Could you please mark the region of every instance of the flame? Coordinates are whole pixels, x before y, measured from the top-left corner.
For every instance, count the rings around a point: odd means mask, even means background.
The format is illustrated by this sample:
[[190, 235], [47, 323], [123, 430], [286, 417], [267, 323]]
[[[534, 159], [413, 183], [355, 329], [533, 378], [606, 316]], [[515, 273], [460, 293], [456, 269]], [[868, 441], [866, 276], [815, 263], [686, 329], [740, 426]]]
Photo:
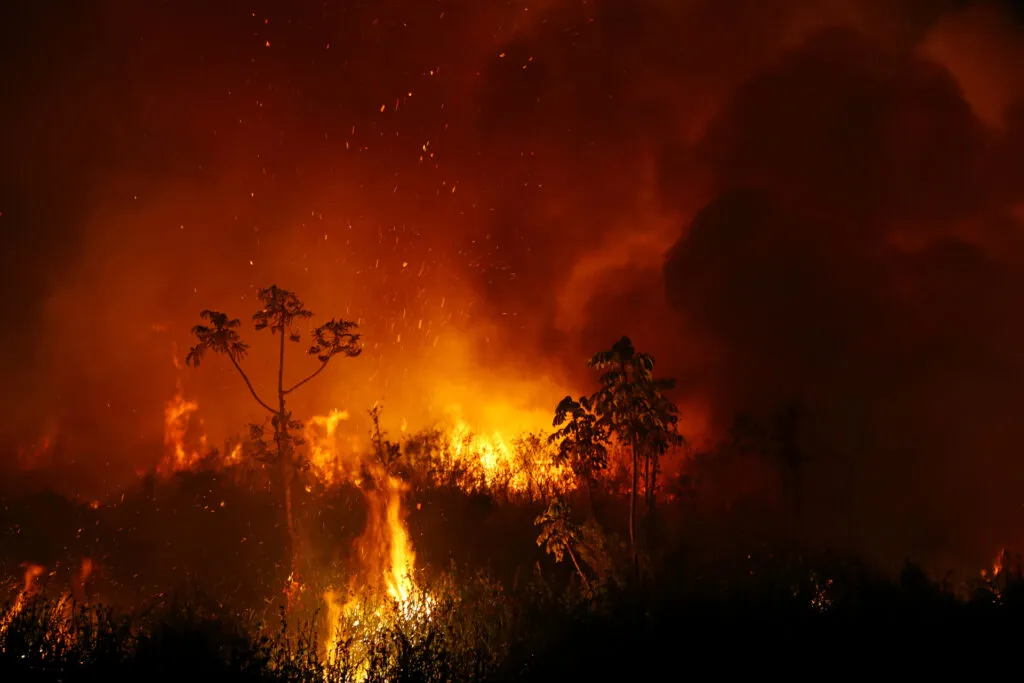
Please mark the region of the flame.
[[226, 466], [234, 466], [240, 464], [242, 461], [242, 452], [243, 448], [241, 443], [237, 443], [229, 452], [228, 455], [224, 457], [223, 464]]
[[1004, 571], [1007, 557], [1005, 548], [1000, 550], [993, 563], [992, 578], [994, 579], [998, 578]]
[[164, 418], [164, 441], [166, 452], [164, 461], [159, 469], [163, 472], [175, 472], [194, 469], [202, 459], [207, 450], [207, 438], [204, 432], [198, 435], [196, 446], [189, 446], [189, 438], [193, 432], [193, 425], [197, 423], [201, 426], [201, 420], [193, 419], [199, 409], [198, 401], [185, 399], [181, 365], [176, 353], [172, 357], [177, 373], [175, 396], [165, 405]]
[[[347, 481], [361, 488], [368, 507], [367, 526], [355, 545], [359, 571], [349, 578], [349, 599], [343, 603], [339, 591], [333, 588], [324, 592], [322, 597], [326, 605], [327, 630], [324, 640], [326, 647], [325, 660], [332, 661], [344, 636], [343, 625], [347, 623], [359, 629], [369, 615], [363, 614], [366, 604], [373, 605], [373, 617], [382, 617], [384, 603], [389, 600], [397, 604], [403, 614], [417, 588], [415, 581], [415, 553], [406, 524], [403, 497], [409, 486], [400, 478], [391, 474], [363, 448], [359, 448], [354, 439], [347, 440], [338, 427], [349, 419], [348, 411], [333, 410], [327, 415], [314, 417], [308, 421], [305, 432], [311, 470], [327, 486]], [[367, 676], [367, 661], [357, 664], [356, 679], [361, 680]]]
[[322, 594], [327, 607], [326, 616], [327, 621], [326, 648], [325, 659], [329, 662], [333, 661], [342, 640], [342, 621], [344, 614], [344, 607], [336, 590], [329, 589]]
[[358, 473], [345, 471], [341, 450], [338, 446], [338, 426], [349, 419], [349, 412], [342, 410], [333, 409], [327, 416], [313, 416], [305, 425], [304, 436], [308, 446], [308, 457], [314, 473], [327, 487], [348, 479], [358, 480]]
[[369, 507], [369, 516], [366, 530], [359, 542], [359, 550], [364, 567], [372, 572], [370, 581], [380, 580], [387, 595], [399, 602], [406, 602], [415, 588], [412, 577], [415, 569], [415, 555], [405, 523], [402, 496], [407, 487], [400, 479], [384, 474], [379, 468], [375, 474], [379, 476], [377, 487], [366, 494]]
[[[66, 647], [72, 645], [78, 637], [75, 628], [74, 611], [76, 603], [81, 604], [85, 601], [84, 586], [93, 569], [92, 559], [84, 558], [81, 562], [80, 569], [72, 578], [72, 591], [64, 591], [48, 612], [47, 619], [48, 637], [61, 646]], [[23, 584], [11, 606], [0, 618], [0, 636], [4, 635], [14, 620], [25, 608], [28, 601], [36, 593], [37, 579], [44, 573], [44, 567], [27, 562], [23, 580]]]
[[27, 564], [23, 580], [23, 587], [18, 593], [12, 605], [0, 620], [0, 635], [4, 634], [13, 620], [24, 608], [25, 601], [34, 593], [36, 579], [44, 572], [43, 567], [35, 564]]
[[508, 441], [504, 432], [496, 430], [487, 434], [473, 429], [463, 417], [460, 405], [451, 405], [447, 411], [449, 422], [447, 446], [450, 459], [449, 466], [462, 472], [465, 476], [459, 478], [462, 488], [473, 490], [504, 488], [513, 494], [528, 494], [540, 490], [568, 491], [575, 487], [575, 481], [570, 470], [554, 462], [553, 451], [542, 442], [539, 448], [527, 449], [525, 445]]

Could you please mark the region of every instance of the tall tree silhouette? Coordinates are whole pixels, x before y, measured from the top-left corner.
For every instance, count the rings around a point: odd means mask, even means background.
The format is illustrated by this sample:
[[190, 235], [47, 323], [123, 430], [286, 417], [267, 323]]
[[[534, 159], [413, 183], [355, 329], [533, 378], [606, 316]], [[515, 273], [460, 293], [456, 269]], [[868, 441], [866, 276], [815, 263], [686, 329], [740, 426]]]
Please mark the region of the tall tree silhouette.
[[653, 378], [648, 387], [648, 410], [642, 417], [643, 428], [640, 435], [641, 452], [644, 458], [645, 476], [645, 497], [649, 515], [654, 512], [657, 490], [657, 480], [660, 469], [660, 460], [671, 448], [682, 445], [685, 441], [678, 431], [678, 410], [676, 405], [661, 392], [674, 387], [674, 380]]
[[299, 539], [293, 515], [292, 496], [294, 472], [301, 464], [295, 450], [304, 443], [299, 435], [302, 428], [302, 421], [294, 420], [287, 407], [287, 396], [321, 374], [335, 356], [357, 357], [362, 349], [356, 323], [340, 319], [332, 319], [312, 330], [312, 341], [306, 353], [320, 361], [319, 367], [299, 381], [290, 385], [285, 384], [285, 356], [286, 342], [299, 343], [302, 335], [292, 326], [298, 320], [311, 318], [313, 314], [293, 292], [274, 286], [259, 290], [258, 299], [262, 307], [251, 316], [256, 331], [268, 330], [279, 338], [276, 396], [276, 402], [272, 404], [260, 396], [241, 364], [248, 352], [250, 346], [243, 341], [238, 331], [241, 322], [219, 311], [203, 310], [200, 314], [207, 324], [195, 326], [192, 331], [198, 342], [190, 349], [186, 361], [189, 366], [198, 367], [207, 350], [227, 357], [242, 378], [256, 403], [270, 414], [270, 422], [273, 432], [272, 442], [266, 439], [265, 424], [250, 425], [250, 435], [256, 446], [256, 457], [277, 465], [288, 531], [292, 547], [292, 571], [288, 593], [291, 598], [293, 587], [298, 585], [299, 559]]
[[[629, 531], [634, 570], [639, 571], [636, 537], [636, 506], [640, 457], [651, 457], [649, 448], [660, 445], [662, 436], [666, 441], [676, 433], [677, 418], [675, 405], [660, 393], [674, 386], [674, 380], [653, 378], [654, 357], [650, 354], [636, 351], [629, 337], [622, 337], [610, 350], [597, 352], [588, 363], [590, 367], [604, 371], [600, 378], [601, 386], [590, 400], [599, 416], [598, 423], [614, 433], [622, 444], [628, 444], [632, 462], [632, 480], [630, 496]], [[650, 478], [648, 468], [645, 478]]]

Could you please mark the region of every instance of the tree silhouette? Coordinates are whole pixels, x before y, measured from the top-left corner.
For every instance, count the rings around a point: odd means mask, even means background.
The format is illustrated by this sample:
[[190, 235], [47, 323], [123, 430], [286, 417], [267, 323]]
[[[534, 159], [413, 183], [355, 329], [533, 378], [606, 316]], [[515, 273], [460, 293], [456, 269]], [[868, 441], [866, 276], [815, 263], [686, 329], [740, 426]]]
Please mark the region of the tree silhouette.
[[676, 429], [678, 420], [676, 406], [661, 393], [674, 386], [674, 380], [653, 378], [654, 357], [650, 354], [636, 351], [629, 337], [623, 337], [609, 349], [595, 354], [588, 363], [589, 367], [605, 371], [600, 378], [601, 386], [590, 400], [599, 416], [598, 423], [617, 436], [620, 442], [629, 445], [632, 464], [632, 480], [630, 496], [629, 531], [634, 570], [640, 572], [635, 533], [639, 466], [639, 458], [645, 457], [645, 482], [649, 487], [651, 480], [650, 459], [653, 453], [662, 453], [679, 438]]
[[607, 426], [599, 420], [588, 397], [582, 397], [577, 401], [567, 395], [557, 406], [552, 426], [558, 429], [548, 437], [548, 443], [557, 444], [555, 461], [560, 464], [568, 464], [579, 482], [586, 486], [589, 503], [597, 473], [605, 469], [608, 463], [608, 455], [607, 448], [610, 436]]
[[374, 449], [375, 457], [386, 473], [395, 475], [401, 456], [401, 445], [386, 439], [386, 432], [382, 430], [380, 423], [381, 405], [375, 404], [368, 412], [371, 418], [371, 427], [370, 434]]
[[207, 324], [195, 326], [192, 331], [197, 341], [187, 354], [186, 363], [197, 368], [208, 351], [228, 358], [243, 380], [256, 403], [270, 414], [272, 440], [267, 439], [265, 424], [250, 425], [250, 437], [254, 444], [256, 457], [277, 465], [283, 497], [287, 527], [292, 546], [292, 572], [290, 588], [298, 585], [298, 537], [292, 510], [292, 488], [295, 469], [303, 465], [296, 456], [296, 448], [304, 443], [299, 434], [303, 423], [293, 419], [286, 402], [287, 396], [320, 374], [336, 356], [357, 357], [362, 349], [356, 323], [339, 319], [332, 319], [313, 330], [308, 355], [316, 357], [320, 364], [318, 368], [301, 380], [289, 386], [284, 382], [286, 341], [299, 344], [302, 335], [292, 327], [297, 320], [312, 318], [313, 314], [293, 292], [272, 285], [259, 291], [258, 300], [262, 307], [251, 316], [256, 331], [268, 330], [279, 337], [279, 352], [277, 372], [276, 405], [272, 405], [260, 396], [241, 364], [250, 349], [239, 334], [240, 321], [218, 311], [203, 310], [200, 315]]
[[685, 440], [678, 432], [678, 410], [675, 404], [663, 395], [662, 391], [674, 387], [674, 380], [654, 378], [646, 388], [648, 393], [647, 411], [641, 417], [642, 429], [639, 442], [645, 465], [645, 496], [649, 514], [653, 512], [656, 503], [657, 479], [660, 468], [660, 460], [671, 448], [685, 444]]
[[561, 498], [557, 498], [549, 504], [548, 508], [535, 519], [534, 524], [542, 528], [537, 539], [537, 545], [545, 548], [546, 552], [552, 555], [556, 562], [561, 562], [566, 554], [568, 555], [585, 586], [589, 587], [589, 583], [573, 550], [573, 546], [581, 540], [582, 535], [580, 527], [571, 521], [571, 510], [568, 504]]

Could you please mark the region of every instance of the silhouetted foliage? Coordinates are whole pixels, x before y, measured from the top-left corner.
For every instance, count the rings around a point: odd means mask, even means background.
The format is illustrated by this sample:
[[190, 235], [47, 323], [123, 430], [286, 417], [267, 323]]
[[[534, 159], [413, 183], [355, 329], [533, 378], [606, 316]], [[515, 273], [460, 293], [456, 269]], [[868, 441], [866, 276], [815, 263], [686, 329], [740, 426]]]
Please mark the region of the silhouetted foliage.
[[401, 458], [401, 444], [392, 442], [385, 438], [386, 433], [382, 429], [380, 425], [380, 415], [383, 407], [378, 404], [374, 406], [368, 411], [371, 419], [371, 428], [370, 435], [374, 448], [374, 454], [379, 464], [390, 474], [394, 475]]
[[589, 397], [581, 397], [578, 402], [567, 395], [556, 407], [553, 425], [557, 430], [549, 436], [549, 443], [557, 444], [556, 462], [569, 465], [579, 481], [589, 486], [593, 484], [598, 473], [607, 468], [609, 432], [607, 426], [599, 420], [592, 407]]
[[604, 371], [600, 378], [600, 387], [590, 400], [599, 417], [598, 424], [617, 436], [621, 443], [628, 444], [632, 465], [632, 483], [630, 489], [630, 510], [629, 519], [630, 541], [636, 568], [638, 564], [635, 526], [639, 463], [641, 457], [645, 462], [645, 487], [649, 508], [654, 506], [654, 487], [658, 466], [658, 458], [671, 446], [681, 444], [682, 439], [677, 430], [678, 418], [676, 405], [661, 393], [674, 387], [674, 380], [653, 377], [654, 357], [650, 354], [636, 351], [629, 337], [623, 337], [608, 350], [596, 353], [587, 364], [591, 367]]
[[[296, 321], [310, 318], [314, 315], [293, 292], [272, 285], [259, 291], [258, 300], [262, 307], [251, 316], [255, 331], [268, 330], [279, 337], [279, 355], [277, 367], [276, 406], [272, 406], [260, 396], [241, 364], [249, 348], [237, 331], [241, 323], [221, 312], [205, 310], [200, 315], [210, 324], [194, 326], [193, 333], [198, 342], [190, 349], [186, 362], [196, 368], [207, 351], [226, 356], [241, 376], [257, 404], [270, 413], [269, 422], [272, 438], [268, 437], [267, 422], [251, 424], [249, 433], [253, 457], [262, 462], [278, 466], [288, 528], [293, 544], [293, 554], [298, 555], [299, 536], [295, 527], [292, 497], [293, 476], [296, 469], [305, 469], [308, 463], [299, 458], [296, 449], [304, 444], [300, 434], [304, 423], [292, 417], [287, 408], [286, 397], [321, 373], [335, 356], [356, 357], [361, 353], [360, 336], [353, 331], [358, 327], [355, 322], [333, 319], [313, 330], [308, 355], [316, 357], [320, 364], [317, 369], [291, 386], [285, 386], [284, 375], [286, 341], [299, 344], [302, 335], [292, 326]], [[298, 573], [297, 560], [293, 557], [293, 574]]]

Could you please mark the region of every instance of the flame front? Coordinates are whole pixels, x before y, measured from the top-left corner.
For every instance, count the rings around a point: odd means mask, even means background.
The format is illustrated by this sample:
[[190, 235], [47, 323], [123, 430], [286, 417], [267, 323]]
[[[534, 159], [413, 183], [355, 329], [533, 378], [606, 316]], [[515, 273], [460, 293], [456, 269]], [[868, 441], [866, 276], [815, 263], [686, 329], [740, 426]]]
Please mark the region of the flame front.
[[469, 490], [494, 490], [500, 488], [517, 495], [534, 495], [542, 491], [553, 492], [564, 492], [575, 488], [575, 482], [570, 469], [554, 462], [552, 451], [543, 440], [532, 444], [507, 440], [502, 431], [493, 431], [488, 434], [473, 429], [463, 417], [460, 406], [454, 405], [447, 408], [448, 418], [445, 465], [448, 470], [462, 474], [457, 478], [462, 488]]

